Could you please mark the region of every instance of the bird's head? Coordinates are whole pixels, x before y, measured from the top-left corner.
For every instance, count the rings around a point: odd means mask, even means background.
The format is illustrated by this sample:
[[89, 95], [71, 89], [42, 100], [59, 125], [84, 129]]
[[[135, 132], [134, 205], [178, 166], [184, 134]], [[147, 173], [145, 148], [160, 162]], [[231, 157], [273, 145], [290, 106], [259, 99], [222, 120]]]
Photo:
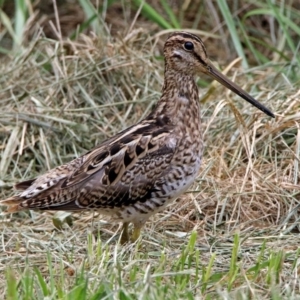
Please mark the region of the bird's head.
[[216, 80], [223, 85], [268, 115], [274, 118], [274, 114], [267, 108], [255, 99], [216, 69], [209, 60], [205, 47], [201, 39], [196, 35], [186, 32], [173, 32], [168, 38], [164, 47], [164, 54], [167, 69], [171, 69], [179, 73], [193, 76], [198, 75], [205, 74]]

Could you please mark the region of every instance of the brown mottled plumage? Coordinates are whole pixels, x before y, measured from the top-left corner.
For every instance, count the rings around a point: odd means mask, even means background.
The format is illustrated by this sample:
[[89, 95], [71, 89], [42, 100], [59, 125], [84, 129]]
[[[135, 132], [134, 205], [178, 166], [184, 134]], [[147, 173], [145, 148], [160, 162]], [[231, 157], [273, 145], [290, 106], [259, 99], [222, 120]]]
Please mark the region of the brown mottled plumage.
[[9, 206], [8, 212], [14, 212], [25, 209], [56, 210], [72, 210], [97, 209], [102, 213], [112, 216], [123, 223], [122, 243], [129, 240], [128, 225], [131, 221], [134, 225], [132, 240], [136, 240], [140, 234], [140, 230], [150, 216], [160, 211], [185, 191], [193, 182], [199, 172], [203, 147], [200, 122], [200, 110], [198, 98], [198, 89], [194, 79], [195, 75], [204, 73], [212, 77], [270, 116], [274, 117], [271, 111], [266, 108], [215, 69], [208, 59], [204, 46], [200, 38], [192, 34], [184, 32], [175, 32], [170, 35], [165, 44], [164, 50], [165, 62], [165, 78], [161, 98], [154, 109], [145, 119], [121, 132], [82, 156], [68, 163], [51, 170], [37, 178], [16, 184], [16, 188], [24, 191], [17, 195], [2, 201], [1, 204]]

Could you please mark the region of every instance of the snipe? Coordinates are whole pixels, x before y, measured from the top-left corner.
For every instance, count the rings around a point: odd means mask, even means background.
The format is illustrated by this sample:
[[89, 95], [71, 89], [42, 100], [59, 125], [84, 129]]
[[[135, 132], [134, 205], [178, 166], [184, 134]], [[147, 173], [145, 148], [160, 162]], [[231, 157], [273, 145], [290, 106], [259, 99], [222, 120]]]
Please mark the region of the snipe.
[[194, 77], [203, 73], [210, 76], [268, 115], [274, 117], [272, 112], [219, 72], [209, 60], [201, 38], [186, 32], [175, 32], [169, 36], [164, 46], [165, 66], [165, 77], [161, 97], [153, 111], [143, 120], [105, 141], [94, 149], [68, 163], [51, 170], [36, 178], [16, 184], [16, 188], [22, 191], [17, 195], [1, 201], [1, 205], [9, 206], [7, 212], [15, 212], [26, 209], [53, 210], [70, 210], [97, 209], [104, 214], [110, 215], [115, 219], [124, 223], [121, 239], [123, 243], [130, 239], [128, 232], [128, 224], [133, 222], [134, 228], [131, 240], [136, 240], [139, 236], [142, 227], [150, 216], [160, 211], [190, 187], [198, 174], [201, 162], [203, 143], [201, 132], [200, 111], [197, 86]]

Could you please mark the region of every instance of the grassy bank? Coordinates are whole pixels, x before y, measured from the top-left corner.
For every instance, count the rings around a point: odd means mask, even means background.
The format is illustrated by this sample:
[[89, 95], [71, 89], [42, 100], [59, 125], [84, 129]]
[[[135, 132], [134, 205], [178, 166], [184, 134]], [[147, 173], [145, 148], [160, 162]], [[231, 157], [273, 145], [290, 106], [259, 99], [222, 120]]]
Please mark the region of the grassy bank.
[[[164, 212], [153, 217], [147, 224], [138, 243], [122, 247], [118, 245], [119, 225], [103, 219], [99, 213], [72, 214], [66, 223], [66, 217], [44, 212], [25, 212], [1, 217], [0, 291], [8, 299], [255, 299], [299, 299], [299, 207], [299, 155], [300, 147], [299, 118], [299, 58], [297, 36], [297, 9], [280, 10], [280, 6], [256, 7], [249, 1], [249, 9], [242, 16], [254, 14], [256, 8], [267, 14], [266, 8], [273, 12], [274, 24], [263, 31], [260, 45], [252, 52], [253, 41], [247, 26], [238, 27], [237, 35], [245, 58], [228, 63], [225, 49], [222, 45], [224, 36], [219, 32], [198, 31], [205, 41], [213, 59], [232, 79], [252, 95], [275, 112], [277, 118], [272, 120], [222, 87], [203, 78], [199, 80], [203, 127], [206, 147], [201, 172], [192, 189]], [[159, 98], [163, 79], [162, 45], [166, 37], [160, 24], [150, 30], [141, 29], [139, 22], [154, 23], [144, 15], [134, 25], [132, 31], [121, 34], [104, 33], [100, 35], [83, 32], [72, 39], [61, 36], [57, 39], [51, 39], [43, 33], [37, 33], [19, 48], [12, 48], [1, 57], [0, 72], [0, 189], [1, 200], [13, 194], [11, 187], [15, 182], [31, 178], [76, 157], [147, 115]], [[224, 15], [223, 32], [230, 38], [234, 35]], [[293, 26], [286, 28], [287, 11]], [[216, 12], [223, 18], [219, 7], [215, 3]], [[227, 47], [239, 47], [233, 42]], [[264, 48], [269, 41], [270, 49]]]

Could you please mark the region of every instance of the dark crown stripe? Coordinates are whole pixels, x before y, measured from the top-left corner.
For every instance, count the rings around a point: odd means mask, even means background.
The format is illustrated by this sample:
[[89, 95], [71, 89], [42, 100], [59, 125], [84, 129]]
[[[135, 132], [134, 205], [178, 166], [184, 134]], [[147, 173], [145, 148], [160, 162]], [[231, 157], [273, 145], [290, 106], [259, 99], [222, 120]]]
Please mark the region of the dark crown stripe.
[[[206, 50], [202, 40], [197, 36], [193, 34], [186, 32], [175, 32], [171, 34], [170, 34], [168, 38], [169, 39], [173, 37], [178, 36], [182, 37], [186, 39], [190, 39], [196, 41], [201, 44], [201, 45], [206, 56], [207, 56]], [[198, 56], [197, 57], [198, 59]]]
[[184, 38], [189, 38], [193, 40], [195, 40], [200, 43], [203, 44], [202, 40], [197, 36], [193, 34], [186, 32], [175, 32], [171, 34], [170, 34], [169, 38], [173, 37], [174, 36], [180, 36]]

